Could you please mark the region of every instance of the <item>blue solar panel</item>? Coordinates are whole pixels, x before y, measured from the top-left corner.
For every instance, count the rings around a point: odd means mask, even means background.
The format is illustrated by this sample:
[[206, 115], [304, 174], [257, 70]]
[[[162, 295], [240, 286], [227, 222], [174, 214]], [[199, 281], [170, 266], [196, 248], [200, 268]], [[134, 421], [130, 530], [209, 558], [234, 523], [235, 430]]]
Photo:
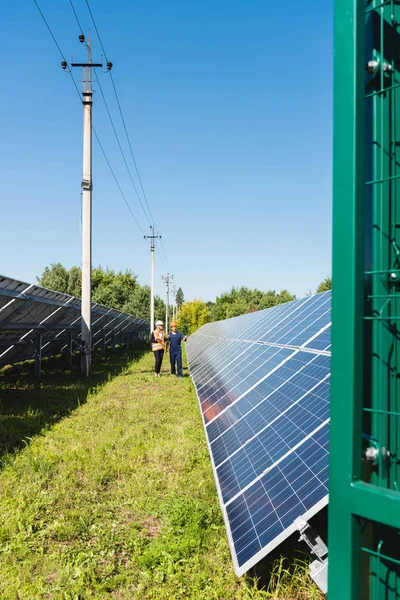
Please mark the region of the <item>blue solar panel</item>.
[[308, 520], [328, 502], [328, 444], [329, 422], [331, 292], [326, 292], [265, 310], [206, 325], [188, 339], [187, 348], [190, 371], [197, 391], [220, 501], [224, 516], [236, 573], [240, 576], [296, 530], [294, 520], [300, 516]]

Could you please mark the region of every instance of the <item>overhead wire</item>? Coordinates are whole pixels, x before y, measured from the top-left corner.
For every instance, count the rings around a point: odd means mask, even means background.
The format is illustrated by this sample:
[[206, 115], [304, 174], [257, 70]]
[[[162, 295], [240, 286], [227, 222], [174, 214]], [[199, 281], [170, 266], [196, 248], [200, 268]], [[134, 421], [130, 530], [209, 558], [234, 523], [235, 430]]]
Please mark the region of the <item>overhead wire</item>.
[[[132, 210], [130, 205], [120, 185], [102, 144], [95, 128], [92, 125], [92, 129], [103, 156], [124, 201], [128, 209], [138, 228], [141, 232], [148, 246], [150, 245], [146, 235]], [[67, 63], [65, 56], [52, 31], [37, 1], [38, 0], [33, 0], [62, 58]], [[163, 244], [160, 236], [160, 245], [165, 258], [165, 262], [160, 252], [159, 254], [159, 259], [166, 271], [166, 272], [170, 272]], [[69, 73], [70, 76], [80, 101], [81, 101], [81, 96], [76, 82], [70, 70]], [[70, 1], [71, 7], [73, 10], [79, 27], [82, 33], [82, 28], [71, 0]], [[155, 267], [161, 277], [163, 277], [156, 263]], [[100, 89], [102, 88], [96, 73], [96, 79]], [[104, 101], [108, 112], [107, 103], [101, 90]], [[153, 230], [156, 231], [154, 223], [153, 225]], [[156, 234], [159, 235], [158, 229]]]
[[115, 182], [127, 206], [129, 211], [136, 223], [143, 236], [145, 236], [145, 233], [135, 216], [126, 198], [125, 194], [124, 194], [113, 170], [106, 155], [103, 147], [96, 132], [93, 127], [93, 131], [107, 164], [111, 172]]
[[[162, 240], [158, 230], [156, 227], [154, 218], [151, 211], [140, 175], [135, 157], [133, 151], [125, 120], [112, 73], [110, 71], [111, 80], [120, 115], [126, 137], [135, 169], [140, 185], [141, 190], [152, 222], [154, 231], [159, 237], [161, 252], [158, 254], [163, 267], [167, 273], [171, 273]], [[94, 27], [102, 50], [103, 51], [106, 62], [108, 62], [107, 54], [103, 43], [92, 11], [88, 0], [85, 0]], [[102, 93], [104, 101], [104, 95]]]
[[[139, 229], [145, 238], [145, 234], [131, 208], [111, 166], [111, 164], [106, 154], [103, 146], [100, 141], [99, 137], [93, 125], [92, 124], [92, 129], [101, 150], [112, 175], [117, 186], [127, 206], [130, 213]], [[37, 1], [38, 0], [33, 0], [60, 54], [64, 61], [67, 62], [65, 56], [52, 31]], [[81, 95], [79, 91], [78, 87], [74, 78], [71, 71], [68, 71], [77, 93], [81, 102]], [[83, 31], [73, 5], [72, 1], [70, 0], [70, 3], [76, 18], [81, 31]]]
[[[110, 111], [99, 79], [96, 72], [97, 81], [115, 137], [117, 141], [126, 168], [144, 214], [148, 220], [150, 225], [153, 224], [153, 230], [155, 233], [155, 225], [154, 218], [151, 211], [140, 175], [128, 132], [115, 84], [112, 72], [110, 70], [110, 76], [121, 119], [133, 162], [143, 196], [148, 210], [149, 216], [147, 214], [133, 179], [131, 172], [127, 163], [125, 155]], [[86, 0], [86, 4], [101, 47], [106, 62], [108, 62], [108, 58], [92, 11], [88, 0]], [[159, 258], [162, 265], [166, 272], [170, 272], [166, 255], [160, 234], [157, 230], [159, 237], [162, 254], [159, 252]], [[73, 7], [72, 0], [69, 1]], [[79, 27], [81, 27], [78, 20]]]
[[[146, 216], [150, 223], [151, 223], [147, 215], [138, 192], [130, 170], [118, 135], [102, 88], [100, 80], [97, 75], [97, 71], [94, 67], [93, 70], [96, 76], [96, 81], [99, 87], [101, 95], [103, 99], [108, 116], [121, 153], [132, 184], [141, 206]], [[80, 31], [82, 35], [84, 35], [82, 26], [79, 19], [72, 0], [69, 0], [71, 7], [78, 25]], [[115, 180], [122, 194], [122, 191], [118, 183], [115, 178], [115, 175], [113, 171], [105, 154], [104, 149], [100, 143], [98, 136], [95, 134], [100, 147], [112, 173]], [[133, 217], [134, 216], [129, 206], [128, 207]], [[143, 234], [144, 236], [144, 231], [140, 228]], [[124, 197], [125, 202], [127, 202], [125, 196]], [[135, 217], [134, 218], [137, 224], [138, 223]]]
[[99, 79], [97, 75], [96, 69], [94, 68], [94, 72], [96, 73], [97, 83], [99, 87], [100, 92], [104, 102], [106, 110], [118, 145], [131, 182], [143, 211], [150, 225], [151, 222], [146, 212], [133, 178], [128, 164], [118, 135], [116, 129], [115, 125], [113, 120]]
[[164, 265], [166, 268], [167, 273], [170, 273], [171, 271], [169, 267], [168, 261], [166, 255], [164, 248], [163, 242], [160, 236], [160, 244], [161, 250], [163, 254], [165, 259], [165, 263]]
[[72, 0], [68, 0], [70, 1], [70, 4], [79, 28], [82, 35], [83, 35], [83, 29], [81, 25], [77, 14], [74, 7]]
[[163, 258], [160, 253], [158, 254], [161, 264], [162, 262], [162, 265], [166, 273], [168, 273], [169, 272], [166, 266]]
[[37, 2], [37, 0], [33, 0], [45, 24], [51, 36], [63, 59], [65, 61], [65, 57], [54, 35], [53, 34], [51, 29], [46, 19]]
[[[114, 80], [112, 72], [110, 72], [111, 80], [120, 115], [130, 151], [142, 192], [150, 217], [151, 221], [154, 225], [155, 221], [151, 211], [140, 175], [135, 157], [133, 151], [125, 120], [122, 109], [119, 99]], [[88, 0], [86, 0], [86, 4], [92, 21], [101, 47], [106, 61], [107, 63], [108, 61], [107, 55], [95, 20], [91, 9]]]
[[[125, 120], [115, 84], [112, 72], [110, 72], [111, 80], [120, 115], [130, 152], [143, 196], [153, 225], [153, 230], [159, 237], [161, 251], [159, 254], [159, 258], [166, 272], [171, 273], [164, 247], [160, 234], [156, 227], [154, 219], [147, 198], [137, 165], [137, 163], [133, 151]], [[85, 0], [94, 27], [102, 50], [103, 51], [106, 62], [108, 62], [107, 54], [88, 0]], [[102, 93], [105, 104], [106, 102], [103, 94]], [[140, 203], [143, 209], [142, 201]], [[111, 121], [111, 116], [109, 114], [110, 119]], [[106, 106], [108, 112], [108, 107]]]

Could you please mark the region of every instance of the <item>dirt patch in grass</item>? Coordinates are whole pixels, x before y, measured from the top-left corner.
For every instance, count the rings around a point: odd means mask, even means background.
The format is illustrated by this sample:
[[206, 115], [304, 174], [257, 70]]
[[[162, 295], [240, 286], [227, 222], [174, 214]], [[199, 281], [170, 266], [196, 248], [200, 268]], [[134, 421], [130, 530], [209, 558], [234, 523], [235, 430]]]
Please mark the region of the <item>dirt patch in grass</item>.
[[144, 529], [146, 533], [147, 536], [151, 538], [156, 538], [159, 534], [161, 530], [162, 524], [161, 526], [161, 522], [153, 517], [149, 516], [142, 521]]

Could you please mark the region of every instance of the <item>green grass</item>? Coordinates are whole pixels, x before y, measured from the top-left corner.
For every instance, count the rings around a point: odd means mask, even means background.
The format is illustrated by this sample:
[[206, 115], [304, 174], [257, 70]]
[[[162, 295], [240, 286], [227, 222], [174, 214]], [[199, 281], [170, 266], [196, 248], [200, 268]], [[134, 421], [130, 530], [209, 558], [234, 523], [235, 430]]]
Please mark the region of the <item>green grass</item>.
[[137, 358], [144, 352], [139, 348], [128, 352], [120, 347], [103, 357], [98, 353], [94, 355], [92, 375], [90, 379], [80, 377], [80, 361], [78, 356], [74, 357], [73, 368], [69, 371], [65, 369], [63, 360], [59, 357], [44, 358], [42, 368], [42, 377], [40, 381], [34, 379], [34, 361], [28, 361], [11, 366], [7, 366], [0, 370], [0, 462], [2, 456], [24, 444], [24, 441], [39, 433], [70, 413], [85, 401], [90, 390], [102, 385], [120, 373], [125, 367], [129, 358]]
[[41, 384], [36, 384], [18, 368], [1, 374], [1, 420], [3, 467], [0, 478], [0, 598], [5, 600], [144, 599], [167, 599], [220, 600], [271, 598], [282, 600], [320, 600], [322, 596], [306, 575], [306, 567], [299, 562], [289, 572], [283, 564], [276, 566], [268, 588], [261, 591], [250, 577], [237, 578], [234, 574], [194, 389], [186, 369], [182, 380], [167, 375], [167, 363], [160, 379], [153, 378], [153, 356], [149, 354], [127, 361], [127, 356], [121, 352], [110, 355], [104, 362], [97, 357], [92, 382], [87, 382], [74, 373], [61, 377], [50, 361]]

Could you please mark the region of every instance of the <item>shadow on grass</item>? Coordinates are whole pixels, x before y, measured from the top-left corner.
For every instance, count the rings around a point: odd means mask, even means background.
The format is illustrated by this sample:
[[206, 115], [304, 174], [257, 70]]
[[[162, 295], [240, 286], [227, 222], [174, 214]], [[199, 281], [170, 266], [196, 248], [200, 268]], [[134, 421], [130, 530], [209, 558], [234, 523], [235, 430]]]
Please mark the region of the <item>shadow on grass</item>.
[[30, 361], [6, 367], [0, 371], [0, 468], [5, 455], [12, 453], [24, 446], [27, 440], [45, 430], [69, 414], [86, 401], [89, 392], [120, 374], [132, 360], [136, 361], [149, 350], [147, 344], [130, 350], [119, 348], [108, 351], [104, 358], [100, 352], [93, 355], [92, 366], [92, 375], [85, 379], [80, 372], [80, 357], [76, 356], [71, 370], [66, 370], [63, 357], [50, 357], [42, 361], [42, 377], [40, 381], [34, 378], [34, 362]]

